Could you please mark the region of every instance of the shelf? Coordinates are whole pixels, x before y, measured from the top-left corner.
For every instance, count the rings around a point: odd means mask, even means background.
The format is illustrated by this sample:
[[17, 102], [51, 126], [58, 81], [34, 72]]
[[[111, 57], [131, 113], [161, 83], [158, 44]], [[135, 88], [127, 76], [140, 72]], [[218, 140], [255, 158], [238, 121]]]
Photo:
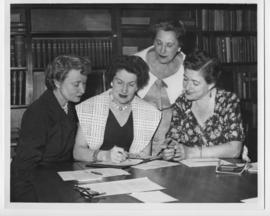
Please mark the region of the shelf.
[[21, 109], [26, 108], [29, 106], [27, 105], [23, 104], [25, 105], [11, 105], [11, 109]]
[[83, 38], [83, 37], [87, 38], [98, 37], [98, 38], [103, 37], [107, 38], [113, 36], [111, 31], [94, 31], [96, 32], [91, 31], [87, 32], [83, 31], [82, 32], [76, 31], [77, 32], [72, 32], [68, 31], [70, 32], [31, 32], [31, 36], [34, 37], [53, 37], [62, 38], [60, 37], [67, 38], [74, 38], [72, 37], [79, 38]]
[[201, 34], [205, 36], [205, 35], [222, 36], [226, 35], [227, 36], [256, 36], [257, 34], [257, 32], [251, 31], [206, 31], [200, 30]]
[[12, 67], [9, 69], [14, 71], [15, 70], [27, 70], [27, 67]]
[[244, 65], [242, 66], [247, 65], [257, 65], [257, 62], [235, 62], [233, 63], [220, 63], [220, 65], [225, 67], [228, 66], [226, 67], [235, 66], [239, 66]]

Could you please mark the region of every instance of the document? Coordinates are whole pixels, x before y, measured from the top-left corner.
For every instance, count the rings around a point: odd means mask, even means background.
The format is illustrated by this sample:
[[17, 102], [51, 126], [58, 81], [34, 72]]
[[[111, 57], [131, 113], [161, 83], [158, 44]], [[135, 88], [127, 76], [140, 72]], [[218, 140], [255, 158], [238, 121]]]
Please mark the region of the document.
[[130, 194], [130, 196], [131, 196], [145, 203], [158, 203], [171, 202], [176, 201], [178, 200], [173, 197], [172, 197], [161, 191], [150, 191], [146, 192], [139, 192]]
[[250, 198], [242, 200], [241, 201], [241, 202], [246, 203], [257, 203], [258, 201], [258, 197], [253, 197], [255, 198]]
[[144, 160], [140, 159], [128, 159], [124, 161], [119, 163], [107, 162], [96, 162], [87, 164], [86, 166], [91, 167], [105, 167], [122, 168], [127, 167], [141, 163]]
[[161, 168], [163, 167], [176, 166], [180, 164], [177, 162], [170, 162], [162, 160], [155, 160], [153, 161], [152, 161], [144, 163], [134, 166], [131, 167], [135, 168], [145, 170]]
[[105, 194], [100, 196], [106, 196], [120, 194], [127, 194], [137, 192], [147, 191], [158, 190], [164, 189], [165, 188], [153, 182], [146, 177], [142, 178], [131, 179], [123, 180], [106, 182], [96, 183], [84, 184], [80, 186], [83, 187], [92, 188], [90, 189], [101, 193], [105, 193]]
[[220, 164], [226, 165], [231, 164], [231, 163], [224, 160], [222, 160], [218, 158], [201, 158], [197, 159], [196, 158], [192, 159], [186, 159], [179, 162], [189, 167], [196, 167], [213, 166], [217, 166], [219, 161], [220, 161]]
[[121, 175], [129, 175], [130, 173], [121, 169], [111, 168], [99, 168], [97, 169], [89, 169], [73, 171], [66, 171], [58, 172], [58, 173], [64, 181], [68, 181], [75, 180], [80, 182], [87, 181], [101, 180], [104, 177], [116, 176]]

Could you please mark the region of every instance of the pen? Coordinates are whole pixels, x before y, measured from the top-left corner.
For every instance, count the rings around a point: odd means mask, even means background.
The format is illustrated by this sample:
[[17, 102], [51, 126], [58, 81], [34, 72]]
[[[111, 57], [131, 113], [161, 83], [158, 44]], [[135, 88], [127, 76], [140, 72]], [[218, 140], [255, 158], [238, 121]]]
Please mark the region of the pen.
[[98, 175], [102, 175], [102, 173], [95, 171], [91, 171], [91, 173]]

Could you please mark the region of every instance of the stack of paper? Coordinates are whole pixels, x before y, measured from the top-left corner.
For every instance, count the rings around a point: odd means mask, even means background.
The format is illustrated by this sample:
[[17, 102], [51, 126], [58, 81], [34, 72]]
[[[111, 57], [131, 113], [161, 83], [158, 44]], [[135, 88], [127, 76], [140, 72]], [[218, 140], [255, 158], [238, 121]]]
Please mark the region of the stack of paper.
[[146, 170], [153, 169], [161, 168], [163, 167], [176, 166], [180, 164], [177, 162], [170, 162], [162, 160], [155, 160], [153, 161], [149, 161], [151, 162], [143, 163], [132, 167], [134, 168]]
[[183, 164], [189, 167], [196, 167], [213, 166], [217, 166], [220, 161], [220, 164], [226, 165], [231, 164], [231, 163], [224, 160], [221, 160], [217, 158], [203, 158], [199, 159], [193, 158], [195, 159], [188, 159], [180, 161]]
[[142, 177], [144, 178], [129, 179], [125, 180], [112, 181], [108, 182], [94, 183], [81, 185], [81, 187], [86, 187], [91, 189], [100, 193], [104, 193], [105, 194], [101, 196], [115, 195], [118, 194], [127, 194], [137, 192], [147, 191], [158, 190], [164, 189], [165, 188], [153, 182], [146, 177]]
[[98, 169], [89, 169], [73, 171], [66, 171], [58, 172], [58, 173], [64, 181], [68, 181], [75, 180], [79, 182], [85, 182], [97, 180], [101, 180], [104, 177], [116, 176], [121, 175], [129, 175], [129, 173], [128, 172], [121, 169], [109, 168], [100, 168]]

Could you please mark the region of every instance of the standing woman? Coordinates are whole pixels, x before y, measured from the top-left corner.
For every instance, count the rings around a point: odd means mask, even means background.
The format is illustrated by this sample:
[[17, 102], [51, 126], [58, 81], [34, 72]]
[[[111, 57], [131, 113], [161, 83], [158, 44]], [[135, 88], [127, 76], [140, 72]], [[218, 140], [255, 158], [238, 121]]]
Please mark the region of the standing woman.
[[84, 101], [76, 106], [80, 125], [78, 131], [74, 148], [74, 159], [82, 161], [94, 161], [121, 162], [127, 158], [127, 152], [143, 157], [150, 155], [151, 139], [160, 121], [160, 113], [155, 107], [136, 96], [136, 92], [145, 86], [149, 79], [148, 73], [149, 69], [148, 65], [139, 56], [122, 56], [113, 62], [110, 71], [110, 80], [112, 88], [101, 94]]
[[32, 202], [37, 201], [33, 185], [34, 178], [33, 173], [34, 169], [40, 165], [53, 162], [72, 161], [73, 159], [72, 154], [78, 122], [76, 111], [73, 103], [79, 102], [82, 95], [84, 94], [87, 75], [90, 71], [90, 63], [86, 60], [82, 58], [66, 55], [56, 57], [52, 63], [48, 66], [45, 74], [47, 90], [33, 103], [30, 105], [24, 114], [22, 120], [19, 142], [15, 157], [11, 165], [11, 201], [26, 202]]
[[242, 144], [244, 140], [244, 135], [240, 109], [239, 99], [234, 93], [218, 88], [218, 83], [220, 72], [216, 59], [209, 56], [204, 52], [198, 50], [186, 57], [184, 64], [185, 69], [183, 85], [184, 89], [184, 93], [178, 98], [173, 106], [173, 115], [171, 125], [167, 137], [173, 141], [163, 152], [163, 158], [168, 160], [172, 158], [177, 161], [189, 158], [207, 158], [212, 157], [235, 158], [239, 157], [242, 149]]
[[144, 59], [150, 67], [149, 75], [150, 79], [147, 85], [142, 89], [137, 94], [146, 101], [155, 105], [158, 109], [162, 111], [162, 120], [156, 133], [152, 141], [152, 155], [156, 155], [160, 150], [165, 137], [166, 132], [168, 131], [171, 118], [171, 106], [182, 92], [182, 83], [184, 70], [183, 63], [185, 55], [181, 51], [183, 44], [183, 37], [185, 33], [185, 29], [183, 23], [179, 20], [175, 21], [166, 21], [153, 25], [152, 30], [153, 30], [154, 40], [153, 46], [149, 47], [142, 51], [136, 54]]

